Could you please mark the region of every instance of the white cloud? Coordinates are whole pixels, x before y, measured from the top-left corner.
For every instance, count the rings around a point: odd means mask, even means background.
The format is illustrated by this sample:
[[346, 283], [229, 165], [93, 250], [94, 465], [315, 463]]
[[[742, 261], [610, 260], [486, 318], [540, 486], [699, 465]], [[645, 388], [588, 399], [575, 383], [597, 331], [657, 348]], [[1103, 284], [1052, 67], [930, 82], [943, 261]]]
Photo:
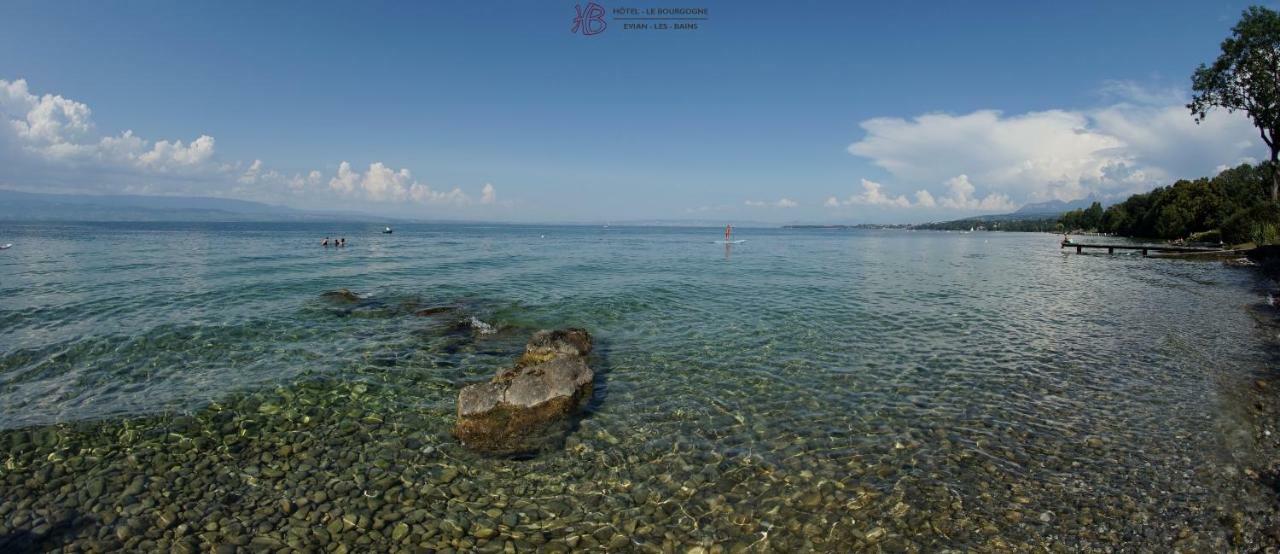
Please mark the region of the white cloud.
[[296, 174], [288, 180], [287, 185], [293, 191], [300, 192], [309, 187], [313, 188], [319, 186], [323, 180], [323, 176], [321, 172], [317, 170], [311, 170], [305, 178], [300, 174]]
[[912, 202], [904, 195], [900, 194], [895, 196], [885, 192], [882, 184], [861, 178], [861, 192], [850, 196], [843, 200], [832, 195], [824, 203], [824, 207], [833, 208], [848, 206], [869, 206], [899, 208], [934, 208], [940, 206], [948, 209], [970, 211], [1011, 211], [1018, 207], [1005, 194], [989, 194], [979, 199], [974, 196], [976, 188], [970, 181], [967, 175], [961, 174], [944, 182], [947, 193], [939, 198], [923, 188], [913, 193], [916, 201]]
[[412, 177], [408, 169], [402, 169], [396, 172], [380, 162], [374, 162], [369, 168], [361, 182], [361, 186], [370, 198], [376, 201], [385, 201], [389, 200], [402, 201], [409, 193], [409, 188], [413, 186]]
[[430, 204], [466, 204], [470, 202], [470, 198], [458, 188], [454, 188], [448, 191], [441, 191], [435, 190], [428, 186], [416, 183], [411, 186], [410, 195], [416, 202]]
[[251, 184], [256, 182], [262, 171], [262, 160], [255, 160], [247, 170], [238, 178], [238, 182], [245, 184]]
[[48, 94], [38, 97], [30, 93], [26, 81], [20, 79], [12, 82], [0, 80], [0, 113], [4, 114], [11, 131], [21, 139], [34, 145], [53, 145], [72, 142], [88, 135], [92, 128], [91, 111], [85, 104], [66, 99], [61, 96]]
[[[1140, 191], [1181, 178], [1192, 178], [1212, 174], [1217, 166], [1256, 156], [1262, 147], [1250, 122], [1240, 113], [1215, 112], [1197, 126], [1177, 91], [1150, 91], [1130, 83], [1108, 83], [1103, 92], [1107, 97], [1119, 100], [1107, 106], [1082, 110], [1048, 110], [1009, 115], [996, 110], [981, 110], [965, 114], [928, 113], [908, 119], [890, 117], [872, 118], [861, 123], [866, 135], [848, 147], [851, 153], [868, 158], [904, 185], [927, 186], [966, 176], [984, 187], [988, 194], [978, 201], [972, 194], [956, 197], [957, 188], [948, 185], [951, 202], [937, 199], [938, 205], [1010, 204], [1014, 201], [1071, 200], [1093, 195], [1117, 195]], [[917, 205], [928, 205], [928, 200], [917, 193]]]
[[862, 192], [849, 196], [846, 200], [841, 200], [833, 196], [824, 201], [824, 207], [836, 207], [854, 205], [883, 206], [892, 207], [910, 207], [910, 201], [904, 196], [900, 195], [893, 197], [886, 195], [883, 191], [883, 185], [863, 178], [861, 182]]
[[223, 174], [227, 168], [212, 161], [215, 151], [215, 138], [203, 134], [190, 142], [162, 140], [150, 142], [127, 130], [118, 135], [95, 138], [91, 109], [85, 104], [53, 94], [36, 95], [31, 93], [25, 80], [19, 79], [14, 81], [0, 80], [0, 154], [8, 170], [2, 177], [35, 181], [47, 181], [54, 177], [64, 180], [76, 175], [94, 184], [115, 179], [137, 188], [150, 185], [136, 182], [139, 177], [183, 178]]
[[351, 170], [350, 164], [346, 161], [340, 163], [338, 171], [335, 177], [330, 180], [329, 185], [331, 189], [343, 193], [349, 194], [355, 191], [357, 185], [360, 179], [359, 174]]
[[921, 207], [928, 208], [932, 208], [936, 206], [936, 202], [934, 197], [928, 190], [920, 190], [915, 193], [916, 200], [916, 204]]
[[[1008, 211], [1015, 210], [1018, 206], [1009, 200], [1008, 196], [1001, 194], [989, 194], [981, 199], [974, 198], [973, 194], [977, 189], [969, 180], [967, 175], [962, 174], [947, 180], [944, 184], [948, 190], [949, 194], [940, 200], [941, 205], [946, 208], [961, 210]], [[934, 200], [930, 194], [929, 201]], [[928, 195], [928, 191], [920, 191]]]
[[752, 200], [748, 200], [744, 201], [744, 205], [751, 207], [767, 207], [790, 208], [794, 208], [799, 205], [796, 201], [784, 197], [775, 202], [771, 202]]
[[[343, 161], [339, 166], [338, 172], [329, 182], [330, 189], [344, 195], [361, 194], [374, 202], [402, 202], [411, 200], [423, 204], [450, 204], [461, 205], [471, 203], [471, 198], [457, 187], [447, 191], [436, 190], [429, 186], [414, 180], [408, 169], [393, 170], [380, 162], [373, 162], [364, 174], [352, 170], [349, 162]], [[482, 202], [489, 203], [496, 199], [496, 191], [491, 184], [487, 184], [482, 191]]]
[[191, 142], [188, 146], [184, 146], [182, 141], [171, 142], [163, 140], [156, 142], [151, 150], [136, 157], [136, 161], [146, 167], [167, 170], [180, 167], [199, 167], [213, 157], [215, 140], [212, 136], [202, 135], [197, 139]]
[[[31, 189], [57, 189], [62, 192], [90, 192], [162, 194], [189, 193], [273, 200], [303, 196], [314, 202], [336, 202], [339, 198], [374, 203], [471, 204], [473, 200], [458, 187], [442, 191], [415, 180], [408, 169], [394, 169], [375, 161], [362, 174], [344, 160], [328, 181], [319, 169], [288, 175], [268, 167], [260, 158], [249, 163], [217, 161], [215, 137], [202, 134], [191, 140], [146, 140], [128, 129], [116, 135], [97, 136], [88, 105], [54, 94], [34, 95], [25, 80], [0, 80], [0, 184]], [[479, 204], [497, 204], [497, 190], [488, 182], [481, 190]]]

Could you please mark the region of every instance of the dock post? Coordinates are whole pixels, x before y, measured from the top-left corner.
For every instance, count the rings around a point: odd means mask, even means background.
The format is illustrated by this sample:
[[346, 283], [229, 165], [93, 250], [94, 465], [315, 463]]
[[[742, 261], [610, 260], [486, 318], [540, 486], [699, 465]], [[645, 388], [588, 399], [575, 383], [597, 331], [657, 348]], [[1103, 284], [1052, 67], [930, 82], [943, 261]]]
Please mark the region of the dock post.
[[1112, 247], [1108, 247], [1108, 254], [1114, 254], [1114, 248]]
[[1078, 254], [1082, 253], [1082, 247], [1077, 245], [1076, 250]]
[[1144, 257], [1148, 255], [1148, 249], [1144, 248], [1142, 250], [1142, 254]]

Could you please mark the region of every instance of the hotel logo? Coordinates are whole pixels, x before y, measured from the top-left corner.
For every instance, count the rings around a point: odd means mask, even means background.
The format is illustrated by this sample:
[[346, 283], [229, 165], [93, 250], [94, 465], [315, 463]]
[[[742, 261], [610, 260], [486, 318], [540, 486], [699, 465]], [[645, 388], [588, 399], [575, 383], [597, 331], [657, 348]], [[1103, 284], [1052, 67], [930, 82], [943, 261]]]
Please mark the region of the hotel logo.
[[604, 18], [606, 13], [604, 8], [600, 5], [594, 2], [589, 2], [584, 9], [581, 5], [575, 5], [576, 16], [573, 20], [573, 26], [570, 33], [576, 33], [580, 32], [585, 36], [595, 35], [601, 33], [607, 28], [607, 24]]

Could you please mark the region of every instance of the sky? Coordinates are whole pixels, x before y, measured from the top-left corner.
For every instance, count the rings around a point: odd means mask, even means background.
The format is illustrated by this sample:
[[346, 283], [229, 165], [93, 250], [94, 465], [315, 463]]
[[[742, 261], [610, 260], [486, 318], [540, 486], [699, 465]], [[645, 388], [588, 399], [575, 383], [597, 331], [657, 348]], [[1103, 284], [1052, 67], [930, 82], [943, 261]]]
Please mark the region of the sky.
[[[0, 9], [0, 187], [34, 192], [211, 196], [253, 200], [305, 209], [354, 210], [402, 217], [527, 222], [674, 220], [834, 223], [901, 223], [1013, 211], [1025, 203], [1095, 197], [1111, 200], [1265, 157], [1264, 145], [1244, 115], [1215, 112], [1197, 126], [1186, 107], [1191, 72], [1213, 59], [1247, 2], [900, 2], [599, 1], [605, 29], [591, 36], [572, 29], [583, 0], [542, 0], [535, 2], [7, 2]], [[668, 28], [626, 29], [621, 8], [705, 8], [703, 21], [648, 21]], [[674, 23], [697, 23], [697, 29], [674, 29]]]

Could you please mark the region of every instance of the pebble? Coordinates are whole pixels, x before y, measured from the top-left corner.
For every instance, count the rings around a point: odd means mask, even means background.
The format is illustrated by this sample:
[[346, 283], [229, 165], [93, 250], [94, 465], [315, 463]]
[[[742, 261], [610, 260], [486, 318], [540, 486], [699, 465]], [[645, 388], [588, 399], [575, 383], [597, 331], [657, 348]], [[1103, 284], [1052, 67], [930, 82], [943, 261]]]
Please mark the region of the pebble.
[[441, 472], [436, 481], [441, 484], [448, 484], [454, 481], [459, 476], [459, 472], [456, 468], [448, 467]]
[[[442, 552], [607, 551], [724, 553], [858, 550], [932, 552], [965, 547], [977, 551], [1110, 551], [1129, 544], [1136, 550], [1229, 551], [1265, 548], [1278, 518], [1247, 503], [1200, 506], [1175, 527], [1158, 525], [1174, 497], [1149, 490], [1180, 491], [1176, 473], [1144, 475], [1144, 488], [1083, 480], [1096, 465], [1121, 463], [1096, 450], [1119, 441], [1105, 429], [1046, 438], [978, 411], [956, 426], [923, 431], [868, 427], [866, 436], [896, 437], [878, 440], [804, 437], [770, 442], [771, 429], [686, 407], [688, 421], [711, 418], [702, 436], [664, 436], [665, 427], [618, 426], [602, 413], [571, 438], [578, 448], [518, 461], [471, 458], [447, 436], [447, 418], [429, 408], [393, 410], [379, 385], [371, 384], [357, 403], [339, 386], [315, 396], [264, 399], [192, 415], [178, 438], [134, 423], [127, 448], [115, 443], [118, 423], [86, 424], [81, 431], [41, 435], [42, 448], [22, 438], [32, 432], [0, 431], [0, 444], [12, 447], [0, 467], [0, 537], [17, 532], [58, 533], [64, 517], [82, 510], [96, 525], [70, 529], [64, 551], [209, 551]], [[1244, 496], [1260, 486], [1255, 479], [1272, 473], [1269, 466], [1230, 470], [1212, 464], [1196, 471], [1195, 483], [1238, 481]], [[635, 391], [619, 385], [611, 401], [623, 402]], [[736, 412], [750, 399], [723, 399]], [[1190, 452], [1176, 463], [1193, 468], [1197, 459]], [[763, 435], [744, 440], [740, 430]]]
[[405, 538], [409, 533], [410, 529], [408, 525], [402, 522], [396, 525], [393, 529], [391, 536], [392, 540], [398, 542]]
[[867, 532], [864, 536], [864, 540], [870, 543], [876, 543], [883, 539], [888, 532], [882, 527], [876, 527]]

